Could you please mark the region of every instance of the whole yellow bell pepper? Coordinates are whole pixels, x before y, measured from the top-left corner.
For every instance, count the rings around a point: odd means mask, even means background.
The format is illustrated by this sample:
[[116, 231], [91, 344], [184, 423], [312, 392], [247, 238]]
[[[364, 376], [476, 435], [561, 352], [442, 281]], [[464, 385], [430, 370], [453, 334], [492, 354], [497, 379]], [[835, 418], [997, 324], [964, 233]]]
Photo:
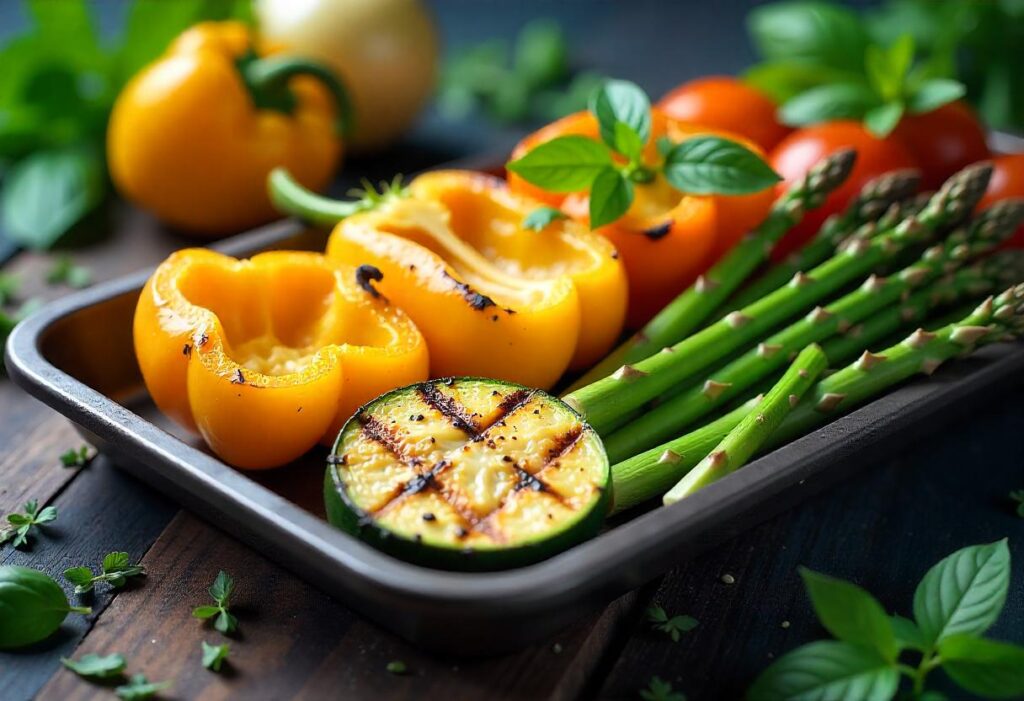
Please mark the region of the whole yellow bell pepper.
[[275, 213], [264, 188], [267, 175], [276, 166], [285, 166], [307, 187], [319, 189], [328, 183], [341, 159], [341, 135], [351, 128], [351, 110], [346, 92], [333, 74], [321, 64], [298, 58], [258, 56], [249, 29], [239, 22], [206, 22], [187, 30], [172, 43], [165, 55], [136, 75], [118, 96], [108, 126], [107, 146], [110, 175], [121, 194], [169, 223], [201, 234], [216, 235], [234, 232], [272, 219]]
[[253, 469], [275, 467], [294, 460], [320, 441], [331, 443], [345, 421], [360, 405], [385, 391], [427, 378], [429, 361], [426, 343], [412, 321], [380, 295], [374, 285], [379, 271], [335, 265], [316, 253], [274, 251], [241, 261], [204, 249], [187, 249], [172, 254], [155, 272], [142, 291], [134, 317], [134, 348], [147, 387], [157, 407], [184, 426], [198, 430], [215, 454], [234, 466]]
[[[576, 289], [580, 319], [569, 367], [583, 369], [602, 357], [617, 340], [626, 315], [627, 287], [626, 271], [613, 245], [606, 238], [591, 232], [572, 220], [554, 220], [538, 232], [525, 227], [524, 219], [541, 205], [536, 201], [509, 191], [502, 179], [474, 171], [450, 170], [424, 173], [413, 180], [406, 191], [394, 191], [355, 202], [337, 202], [301, 189], [283, 171], [275, 171], [270, 178], [271, 195], [280, 210], [325, 226], [343, 220], [330, 239], [328, 254], [354, 264], [370, 244], [368, 230], [387, 232], [420, 243], [457, 269], [458, 276], [484, 278], [473, 285], [483, 290], [496, 282], [506, 287], [525, 288], [567, 277]], [[488, 365], [479, 359], [468, 362], [482, 374], [539, 386], [549, 386], [552, 382], [530, 382], [529, 377], [557, 377], [564, 369], [554, 357], [537, 361], [549, 367], [542, 371], [520, 367], [511, 375], [487, 371]], [[435, 342], [430, 344], [435, 374], [469, 374], [458, 359], [467, 352], [451, 348], [451, 364], [441, 364]], [[429, 341], [432, 327], [448, 324], [446, 317], [427, 311], [425, 318], [412, 315]], [[444, 286], [423, 278], [413, 285], [439, 290]], [[569, 337], [569, 326], [555, 330], [560, 342]], [[524, 360], [507, 359], [508, 369]], [[373, 253], [377, 266], [385, 253]], [[361, 243], [355, 243], [355, 230], [362, 233]], [[396, 303], [413, 314], [396, 295]], [[551, 339], [536, 339], [533, 343], [544, 344]], [[496, 290], [494, 300], [503, 293]]]

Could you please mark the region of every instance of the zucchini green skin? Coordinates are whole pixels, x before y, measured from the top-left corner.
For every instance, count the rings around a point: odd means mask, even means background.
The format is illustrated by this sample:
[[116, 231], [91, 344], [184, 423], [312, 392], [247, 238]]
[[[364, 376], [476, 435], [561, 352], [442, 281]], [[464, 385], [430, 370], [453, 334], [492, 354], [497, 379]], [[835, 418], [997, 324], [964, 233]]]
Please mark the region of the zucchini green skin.
[[[466, 571], [488, 571], [525, 566], [556, 554], [597, 534], [603, 524], [611, 505], [611, 468], [596, 432], [570, 407], [558, 399], [543, 392], [511, 383], [483, 378], [457, 378], [432, 381], [395, 389], [369, 402], [353, 415], [339, 433], [327, 465], [324, 486], [325, 503], [328, 521], [340, 529], [395, 557], [428, 567]], [[414, 538], [390, 528], [360, 505], [347, 487], [343, 471], [351, 468], [338, 462], [346, 453], [346, 441], [363, 432], [365, 416], [375, 416], [375, 410], [392, 402], [404, 402], [427, 385], [464, 388], [471, 383], [480, 384], [475, 389], [501, 391], [509, 397], [515, 393], [529, 393], [529, 401], [555, 408], [560, 419], [569, 417], [580, 426], [581, 439], [592, 443], [588, 446], [597, 460], [586, 462], [587, 475], [593, 482], [592, 498], [567, 519], [561, 519], [542, 532], [509, 544], [486, 543], [467, 547], [455, 547], [451, 544], [424, 538]], [[514, 410], [502, 416], [497, 425], [515, 414]]]

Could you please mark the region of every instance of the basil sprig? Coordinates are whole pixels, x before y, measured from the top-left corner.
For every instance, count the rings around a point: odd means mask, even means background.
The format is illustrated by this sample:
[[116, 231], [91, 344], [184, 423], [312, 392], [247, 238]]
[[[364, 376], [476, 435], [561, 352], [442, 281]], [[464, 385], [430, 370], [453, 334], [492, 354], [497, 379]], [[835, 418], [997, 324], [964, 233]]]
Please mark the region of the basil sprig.
[[[896, 697], [902, 676], [908, 678], [914, 698], [923, 698], [926, 676], [939, 666], [962, 688], [983, 698], [1016, 698], [1024, 693], [1024, 647], [980, 637], [994, 623], [1004, 605], [1009, 588], [1010, 555], [1006, 539], [994, 543], [968, 547], [955, 552], [932, 567], [918, 585], [913, 602], [914, 620], [888, 615], [872, 594], [853, 584], [805, 569], [800, 571], [819, 621], [837, 640], [816, 641], [786, 653], [760, 675], [748, 692], [747, 701], [804, 698], [855, 699], [887, 701]], [[901, 661], [906, 652], [915, 655], [917, 666]]]
[[635, 189], [662, 175], [674, 188], [686, 193], [739, 195], [759, 191], [773, 185], [781, 179], [759, 156], [737, 142], [714, 136], [699, 136], [674, 144], [660, 144], [658, 160], [653, 164], [644, 160], [644, 150], [651, 137], [651, 104], [643, 89], [628, 81], [608, 80], [591, 97], [588, 107], [598, 122], [600, 140], [578, 135], [561, 136], [538, 145], [520, 158], [506, 164], [507, 169], [537, 187], [557, 193], [588, 192], [590, 227], [595, 228], [611, 223], [627, 212], [635, 196]]
[[816, 2], [778, 2], [759, 7], [750, 13], [748, 24], [754, 42], [766, 60], [749, 70], [746, 79], [781, 103], [779, 119], [790, 126], [802, 126], [837, 119], [861, 120], [869, 131], [882, 138], [893, 131], [905, 114], [922, 114], [962, 98], [966, 92], [964, 84], [937, 70], [934, 61], [917, 62], [917, 47], [913, 35], [906, 33], [884, 43], [871, 35], [866, 25], [857, 14], [848, 9]]

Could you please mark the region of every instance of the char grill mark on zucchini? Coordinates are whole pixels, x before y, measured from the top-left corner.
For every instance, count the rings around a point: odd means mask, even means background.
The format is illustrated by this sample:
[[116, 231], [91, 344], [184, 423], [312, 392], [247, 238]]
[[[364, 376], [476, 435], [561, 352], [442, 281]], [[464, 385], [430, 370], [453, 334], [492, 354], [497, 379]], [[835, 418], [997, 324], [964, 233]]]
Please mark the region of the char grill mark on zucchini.
[[511, 552], [524, 556], [519, 563], [543, 557], [538, 541], [559, 541], [564, 536], [580, 540], [593, 534], [601, 523], [607, 503], [610, 472], [598, 436], [571, 409], [544, 392], [488, 380], [436, 381], [394, 391], [362, 408], [342, 432], [328, 468], [328, 511], [340, 506], [331, 519], [335, 524], [376, 540], [403, 541], [406, 546], [418, 546], [423, 552], [445, 550], [495, 561]]

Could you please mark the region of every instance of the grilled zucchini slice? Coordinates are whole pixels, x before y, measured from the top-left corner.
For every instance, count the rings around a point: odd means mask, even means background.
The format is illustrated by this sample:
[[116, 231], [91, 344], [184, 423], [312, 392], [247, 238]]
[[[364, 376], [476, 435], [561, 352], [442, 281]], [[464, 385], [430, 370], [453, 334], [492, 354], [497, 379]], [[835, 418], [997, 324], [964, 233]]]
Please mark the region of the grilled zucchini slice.
[[343, 427], [330, 457], [325, 481], [325, 500], [329, 522], [394, 555], [424, 565], [449, 569], [488, 570], [519, 566], [540, 560], [594, 535], [604, 520], [610, 501], [610, 468], [602, 443], [594, 430], [568, 405], [542, 391], [510, 383], [480, 378], [457, 378], [420, 383], [388, 392], [362, 407]]

